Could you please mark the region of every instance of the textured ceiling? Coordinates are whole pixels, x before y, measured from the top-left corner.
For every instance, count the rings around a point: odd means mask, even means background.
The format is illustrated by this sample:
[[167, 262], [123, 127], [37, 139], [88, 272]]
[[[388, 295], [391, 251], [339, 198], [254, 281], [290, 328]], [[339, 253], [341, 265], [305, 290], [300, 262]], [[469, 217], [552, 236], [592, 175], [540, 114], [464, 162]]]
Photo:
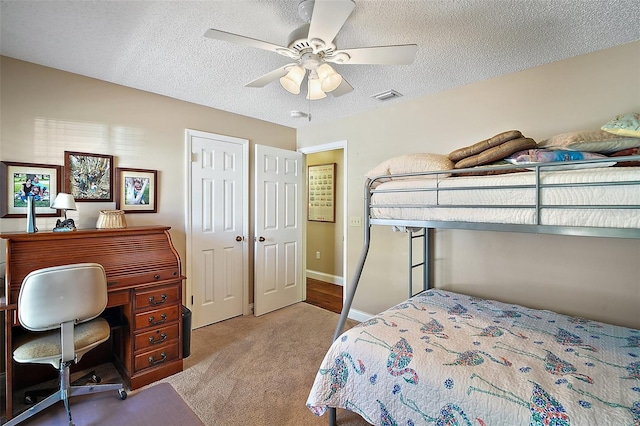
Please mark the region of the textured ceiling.
[[[202, 37], [206, 30], [213, 28], [286, 46], [289, 33], [304, 23], [297, 15], [298, 0], [159, 1], [1, 0], [0, 43], [2, 55], [296, 128], [328, 121], [444, 90], [633, 41], [640, 40], [640, 0], [356, 0], [356, 7], [337, 37], [338, 49], [414, 43], [419, 46], [413, 65], [335, 65], [336, 70], [356, 89], [348, 94], [311, 102], [306, 100], [304, 90], [299, 96], [288, 93], [276, 81], [262, 88], [244, 88], [245, 84], [289, 62], [287, 58], [272, 52]], [[372, 95], [390, 89], [403, 93], [403, 97], [385, 102], [372, 99]], [[312, 120], [290, 117], [292, 110], [311, 112]]]

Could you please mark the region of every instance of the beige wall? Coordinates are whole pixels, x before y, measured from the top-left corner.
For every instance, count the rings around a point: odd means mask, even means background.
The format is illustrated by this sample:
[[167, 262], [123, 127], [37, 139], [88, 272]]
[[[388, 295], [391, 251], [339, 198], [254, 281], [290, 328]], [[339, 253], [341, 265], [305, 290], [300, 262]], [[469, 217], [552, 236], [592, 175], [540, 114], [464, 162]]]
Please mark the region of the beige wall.
[[[397, 103], [330, 123], [303, 128], [298, 131], [298, 148], [308, 147], [338, 140], [347, 140], [347, 216], [361, 215], [363, 175], [382, 160], [401, 154], [413, 152], [431, 152], [445, 154], [509, 129], [517, 129], [538, 141], [559, 133], [584, 129], [595, 129], [617, 114], [640, 110], [640, 41], [424, 97]], [[539, 235], [441, 230], [436, 235], [436, 281], [438, 286], [476, 295], [498, 298], [509, 302], [544, 308], [640, 328], [640, 241]], [[372, 245], [353, 308], [374, 314], [406, 298], [407, 236], [383, 227], [373, 227]], [[353, 273], [362, 244], [362, 228], [349, 227], [347, 234], [347, 285]]]
[[[294, 150], [296, 146], [296, 133], [294, 129], [186, 102], [0, 56], [0, 117], [1, 121], [0, 146], [0, 159], [4, 161], [25, 162], [64, 165], [64, 150], [113, 155], [115, 166], [158, 170], [158, 214], [126, 214], [127, 225], [170, 225], [172, 238], [185, 266], [186, 249], [184, 196], [185, 184], [185, 129], [193, 129], [250, 140], [250, 155], [252, 159], [254, 143]], [[78, 203], [78, 212], [68, 212], [79, 228], [94, 228], [100, 209], [115, 209], [115, 203], [92, 203]], [[26, 219], [0, 219], [0, 232], [23, 231], [26, 225]], [[37, 218], [37, 224], [40, 229], [53, 229], [56, 219]], [[250, 192], [247, 200], [252, 204], [253, 165], [250, 165]], [[252, 274], [252, 249], [249, 267]]]
[[[307, 166], [336, 163], [335, 192], [336, 223], [326, 222], [307, 221], [306, 258], [306, 270], [328, 275], [326, 281], [331, 282], [330, 277], [342, 278], [343, 272], [343, 251], [342, 247], [344, 223], [343, 213], [343, 192], [344, 178], [343, 149], [309, 154], [306, 158]], [[320, 252], [320, 259], [316, 259], [316, 252]]]

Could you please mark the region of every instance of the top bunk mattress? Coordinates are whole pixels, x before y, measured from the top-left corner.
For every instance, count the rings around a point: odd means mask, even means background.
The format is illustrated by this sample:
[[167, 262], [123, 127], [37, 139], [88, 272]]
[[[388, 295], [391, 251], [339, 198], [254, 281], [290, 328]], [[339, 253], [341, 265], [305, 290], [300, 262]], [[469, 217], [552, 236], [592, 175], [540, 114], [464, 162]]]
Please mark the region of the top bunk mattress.
[[640, 167], [609, 167], [554, 171], [540, 171], [538, 185], [535, 171], [483, 176], [462, 176], [439, 178], [431, 177], [393, 179], [379, 184], [371, 191], [370, 218], [375, 219], [384, 219], [412, 221], [441, 221], [563, 226], [631, 228], [640, 228]]

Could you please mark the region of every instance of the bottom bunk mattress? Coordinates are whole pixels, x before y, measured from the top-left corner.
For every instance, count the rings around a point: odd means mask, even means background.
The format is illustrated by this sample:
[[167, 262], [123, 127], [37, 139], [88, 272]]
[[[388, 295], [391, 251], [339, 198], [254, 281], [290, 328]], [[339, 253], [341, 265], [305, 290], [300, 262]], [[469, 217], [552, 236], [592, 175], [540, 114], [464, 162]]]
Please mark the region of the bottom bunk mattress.
[[320, 416], [331, 406], [357, 412], [369, 423], [379, 425], [585, 425], [640, 425], [640, 331], [545, 311], [433, 289], [397, 305], [345, 332], [332, 344], [321, 365], [307, 401], [308, 409]]

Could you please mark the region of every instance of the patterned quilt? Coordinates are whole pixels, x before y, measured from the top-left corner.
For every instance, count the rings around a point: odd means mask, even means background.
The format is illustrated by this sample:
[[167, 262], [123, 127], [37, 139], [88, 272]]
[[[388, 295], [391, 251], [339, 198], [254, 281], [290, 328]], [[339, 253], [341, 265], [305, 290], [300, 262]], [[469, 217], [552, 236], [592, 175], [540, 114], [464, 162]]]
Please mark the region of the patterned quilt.
[[320, 416], [331, 406], [358, 412], [368, 423], [378, 425], [463, 425], [467, 426], [556, 425], [595, 426], [604, 425], [640, 425], [640, 331], [495, 301], [486, 300], [441, 290], [428, 290], [347, 331], [331, 346], [320, 367], [307, 401], [308, 409]]

